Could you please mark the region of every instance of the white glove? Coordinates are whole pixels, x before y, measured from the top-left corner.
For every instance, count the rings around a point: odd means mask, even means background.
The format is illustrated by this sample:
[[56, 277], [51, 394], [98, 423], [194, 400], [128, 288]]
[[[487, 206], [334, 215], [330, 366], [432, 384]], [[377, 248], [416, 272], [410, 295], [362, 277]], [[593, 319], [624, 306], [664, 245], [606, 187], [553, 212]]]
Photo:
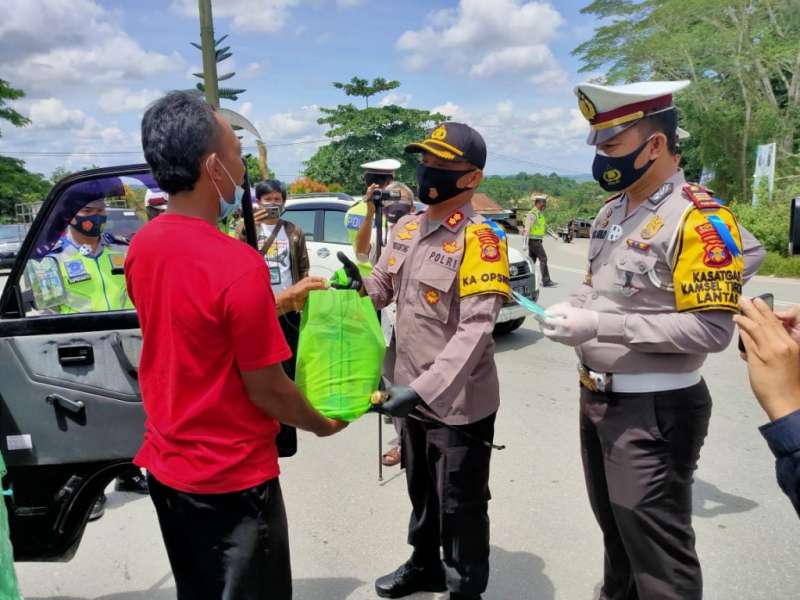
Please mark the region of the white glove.
[[575, 307], [568, 303], [560, 303], [549, 307], [546, 311], [548, 318], [543, 322], [542, 329], [545, 336], [552, 340], [572, 347], [580, 345], [597, 337], [599, 325], [599, 314], [595, 311]]

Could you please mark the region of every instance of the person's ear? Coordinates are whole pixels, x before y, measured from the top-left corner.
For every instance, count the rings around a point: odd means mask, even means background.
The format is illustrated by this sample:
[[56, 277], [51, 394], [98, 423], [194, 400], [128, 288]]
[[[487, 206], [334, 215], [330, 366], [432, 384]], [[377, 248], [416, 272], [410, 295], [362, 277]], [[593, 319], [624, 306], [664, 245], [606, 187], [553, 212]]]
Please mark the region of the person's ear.
[[650, 141], [648, 153], [648, 160], [656, 160], [666, 151], [667, 143], [666, 136], [661, 131], [653, 135]]
[[474, 169], [461, 177], [458, 181], [457, 186], [464, 189], [476, 189], [481, 183], [483, 176], [483, 172], [478, 169]]
[[219, 161], [216, 152], [212, 152], [205, 157], [202, 162], [201, 175], [205, 172], [213, 180], [219, 179]]

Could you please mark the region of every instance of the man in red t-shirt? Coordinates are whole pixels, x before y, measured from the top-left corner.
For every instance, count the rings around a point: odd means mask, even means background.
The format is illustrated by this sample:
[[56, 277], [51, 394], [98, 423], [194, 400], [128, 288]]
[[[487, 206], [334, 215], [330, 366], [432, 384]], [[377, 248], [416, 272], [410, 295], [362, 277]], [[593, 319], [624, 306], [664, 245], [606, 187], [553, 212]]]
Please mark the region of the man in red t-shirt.
[[148, 471], [148, 481], [175, 579], [179, 600], [291, 599], [291, 578], [286, 517], [278, 478], [279, 470], [275, 437], [282, 422], [325, 436], [338, 432], [346, 424], [325, 418], [313, 409], [284, 372], [281, 363], [291, 355], [275, 315], [282, 311], [301, 308], [309, 289], [324, 287], [324, 281], [309, 278], [282, 293], [275, 302], [270, 285], [270, 274], [262, 257], [253, 248], [219, 232], [215, 224], [239, 201], [244, 172], [240, 142], [230, 126], [198, 95], [176, 91], [150, 105], [141, 123], [144, 154], [160, 188], [171, 195], [167, 213], [145, 226], [132, 241], [126, 262], [127, 289], [139, 315], [143, 338], [139, 377], [146, 415], [145, 440], [134, 462]]

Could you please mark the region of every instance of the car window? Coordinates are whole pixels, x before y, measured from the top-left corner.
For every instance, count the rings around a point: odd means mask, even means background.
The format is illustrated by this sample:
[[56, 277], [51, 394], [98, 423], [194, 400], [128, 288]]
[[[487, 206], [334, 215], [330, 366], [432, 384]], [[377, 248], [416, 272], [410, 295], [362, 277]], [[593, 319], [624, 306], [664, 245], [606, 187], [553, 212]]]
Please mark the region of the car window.
[[130, 240], [145, 223], [144, 197], [148, 189], [157, 189], [150, 174], [143, 174], [129, 177], [107, 177], [75, 182], [57, 197], [56, 204], [51, 207], [26, 260], [25, 267], [20, 283], [26, 316], [133, 310], [133, 305], [127, 293], [123, 268]]
[[0, 225], [0, 242], [17, 242], [23, 240], [27, 232], [27, 225], [23, 224], [9, 224], [5, 225]]
[[330, 210], [326, 210], [324, 214], [324, 240], [326, 243], [345, 244], [351, 244], [345, 224], [345, 213], [342, 211]]
[[308, 209], [295, 209], [289, 208], [284, 214], [282, 218], [294, 224], [303, 230], [307, 241], [313, 241], [314, 237], [316, 210]]

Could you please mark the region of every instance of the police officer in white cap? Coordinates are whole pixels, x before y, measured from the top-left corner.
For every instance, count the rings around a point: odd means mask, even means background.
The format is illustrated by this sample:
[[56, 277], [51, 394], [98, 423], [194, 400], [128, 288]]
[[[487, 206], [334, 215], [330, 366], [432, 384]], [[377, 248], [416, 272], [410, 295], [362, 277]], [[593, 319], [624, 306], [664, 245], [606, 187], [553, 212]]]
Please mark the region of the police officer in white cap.
[[149, 221], [164, 213], [167, 208], [169, 200], [169, 196], [167, 193], [160, 190], [152, 190], [148, 189], [145, 194], [145, 210]]
[[373, 193], [384, 189], [394, 181], [394, 172], [402, 166], [401, 162], [395, 159], [382, 159], [362, 164], [361, 168], [365, 170], [364, 180], [367, 190], [361, 201], [356, 204], [347, 211], [345, 218], [345, 224], [358, 261], [364, 265], [373, 262], [371, 258], [374, 254], [374, 249], [371, 242], [374, 225], [375, 203], [371, 201]]
[[576, 88], [580, 109], [591, 125], [588, 143], [597, 147], [592, 175], [604, 189], [614, 193], [593, 222], [585, 283], [567, 302], [551, 307], [543, 329], [548, 338], [577, 348], [580, 368], [580, 433], [584, 471], [590, 502], [604, 536], [605, 574], [600, 600], [701, 600], [702, 580], [692, 525], [691, 485], [711, 413], [711, 397], [699, 371], [708, 353], [723, 351], [730, 343], [743, 284], [754, 274], [765, 254], [760, 245], [706, 189], [686, 182], [677, 164], [677, 116], [672, 95], [690, 82], [642, 82], [621, 86], [581, 85]]

